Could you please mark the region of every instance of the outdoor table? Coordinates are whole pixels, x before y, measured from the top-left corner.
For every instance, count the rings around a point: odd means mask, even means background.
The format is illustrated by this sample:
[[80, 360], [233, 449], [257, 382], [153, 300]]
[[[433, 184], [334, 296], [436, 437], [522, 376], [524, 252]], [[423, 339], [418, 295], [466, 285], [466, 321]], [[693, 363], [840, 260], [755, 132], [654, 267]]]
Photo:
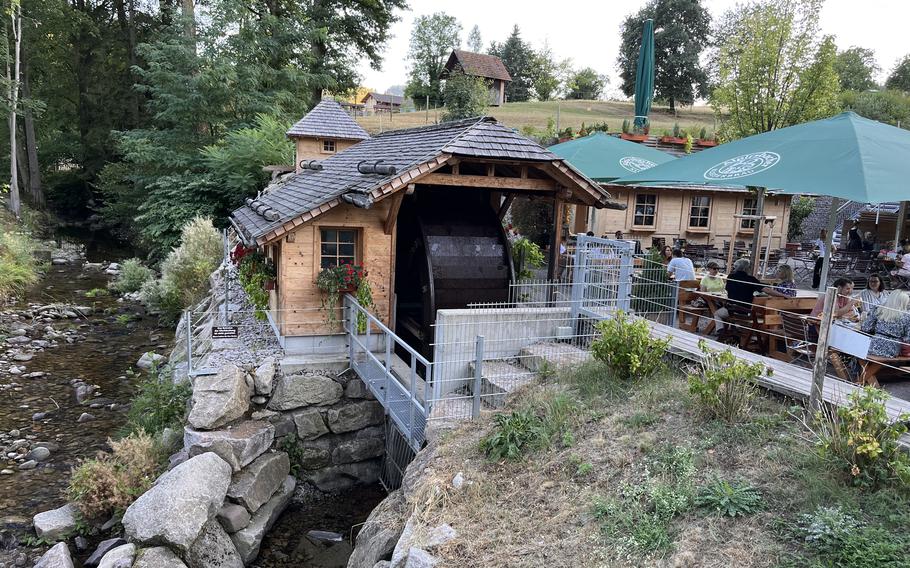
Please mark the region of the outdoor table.
[[856, 358], [862, 370], [857, 383], [862, 385], [879, 386], [877, 375], [885, 365], [899, 366], [904, 367], [910, 364], [910, 357], [903, 356], [893, 357], [882, 357], [868, 354], [872, 337], [859, 331], [860, 322], [839, 320], [832, 326], [829, 338], [829, 345], [832, 349]]
[[809, 313], [814, 308], [818, 294], [814, 292], [805, 290], [797, 290], [797, 295], [793, 297], [781, 297], [762, 294], [754, 297], [752, 310], [753, 322], [753, 328], [758, 332], [759, 340], [763, 353], [768, 353], [770, 357], [786, 361], [786, 349], [781, 350], [783, 338], [779, 337], [777, 331], [781, 329], [783, 324], [780, 312]]
[[706, 335], [712, 333], [715, 327], [715, 312], [723, 306], [727, 298], [726, 291], [714, 293], [697, 290], [692, 290], [693, 295], [705, 301], [708, 312], [708, 316], [709, 320], [707, 325], [703, 331]]

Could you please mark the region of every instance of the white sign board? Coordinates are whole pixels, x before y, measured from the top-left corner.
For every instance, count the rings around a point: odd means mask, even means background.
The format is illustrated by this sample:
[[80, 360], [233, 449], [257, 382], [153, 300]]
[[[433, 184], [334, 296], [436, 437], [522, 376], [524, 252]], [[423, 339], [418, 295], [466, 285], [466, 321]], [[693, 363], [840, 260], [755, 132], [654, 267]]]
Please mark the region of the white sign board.
[[829, 345], [844, 353], [860, 358], [866, 358], [868, 354], [869, 348], [871, 341], [871, 337], [845, 325], [837, 324], [833, 324], [830, 331]]

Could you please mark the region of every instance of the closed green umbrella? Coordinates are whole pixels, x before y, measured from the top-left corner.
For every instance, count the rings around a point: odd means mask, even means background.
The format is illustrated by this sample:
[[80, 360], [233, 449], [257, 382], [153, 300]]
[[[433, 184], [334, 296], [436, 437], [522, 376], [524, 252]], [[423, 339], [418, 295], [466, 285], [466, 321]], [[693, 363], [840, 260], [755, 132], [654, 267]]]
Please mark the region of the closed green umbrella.
[[777, 193], [825, 195], [865, 203], [879, 203], [907, 200], [910, 187], [910, 131], [860, 117], [851, 111], [827, 119], [819, 120], [756, 135], [717, 146], [616, 180], [620, 184], [661, 183], [680, 183], [734, 187], [761, 187]]
[[634, 123], [636, 127], [643, 128], [646, 124], [652, 101], [654, 88], [654, 23], [652, 19], [646, 19], [643, 24], [642, 39], [636, 69], [634, 100], [635, 104], [635, 116]]
[[596, 181], [610, 181], [628, 174], [641, 171], [675, 159], [672, 155], [644, 145], [624, 140], [602, 132], [550, 146], [549, 150], [569, 163], [588, 177]]

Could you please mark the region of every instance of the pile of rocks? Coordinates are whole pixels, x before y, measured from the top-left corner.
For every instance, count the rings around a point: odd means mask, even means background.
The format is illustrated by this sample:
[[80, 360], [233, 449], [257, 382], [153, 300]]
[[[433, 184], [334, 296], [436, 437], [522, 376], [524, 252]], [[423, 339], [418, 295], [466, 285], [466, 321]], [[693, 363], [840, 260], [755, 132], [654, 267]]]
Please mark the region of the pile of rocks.
[[12, 475], [17, 470], [27, 470], [34, 469], [40, 464], [50, 459], [52, 453], [58, 450], [59, 446], [56, 442], [46, 441], [40, 441], [37, 435], [31, 434], [22, 435], [21, 430], [12, 430], [5, 433], [0, 433], [0, 447], [2, 447], [2, 453], [7, 462], [6, 466], [0, 471], [0, 475]]
[[[74, 343], [85, 339], [86, 335], [70, 325], [73, 320], [82, 319], [93, 312], [93, 308], [84, 306], [30, 304], [27, 309], [0, 311], [0, 335], [5, 336], [2, 346], [6, 349], [0, 356], [0, 371], [4, 370], [11, 375], [22, 375], [26, 369], [24, 364], [32, 360], [35, 353], [57, 346], [61, 343]], [[66, 324], [58, 329], [53, 324]]]

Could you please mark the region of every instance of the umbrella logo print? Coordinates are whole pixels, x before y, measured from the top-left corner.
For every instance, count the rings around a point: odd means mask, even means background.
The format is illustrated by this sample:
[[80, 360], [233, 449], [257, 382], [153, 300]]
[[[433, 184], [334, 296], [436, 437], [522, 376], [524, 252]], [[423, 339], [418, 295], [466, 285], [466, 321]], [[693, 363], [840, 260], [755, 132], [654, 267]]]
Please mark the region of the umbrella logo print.
[[731, 158], [713, 166], [704, 172], [704, 178], [710, 180], [724, 180], [740, 178], [750, 176], [768, 169], [774, 166], [779, 162], [781, 158], [779, 154], [767, 151], [745, 154]]
[[633, 173], [641, 172], [657, 165], [657, 164], [649, 160], [642, 158], [630, 156], [626, 156], [619, 160], [619, 164], [625, 169]]

